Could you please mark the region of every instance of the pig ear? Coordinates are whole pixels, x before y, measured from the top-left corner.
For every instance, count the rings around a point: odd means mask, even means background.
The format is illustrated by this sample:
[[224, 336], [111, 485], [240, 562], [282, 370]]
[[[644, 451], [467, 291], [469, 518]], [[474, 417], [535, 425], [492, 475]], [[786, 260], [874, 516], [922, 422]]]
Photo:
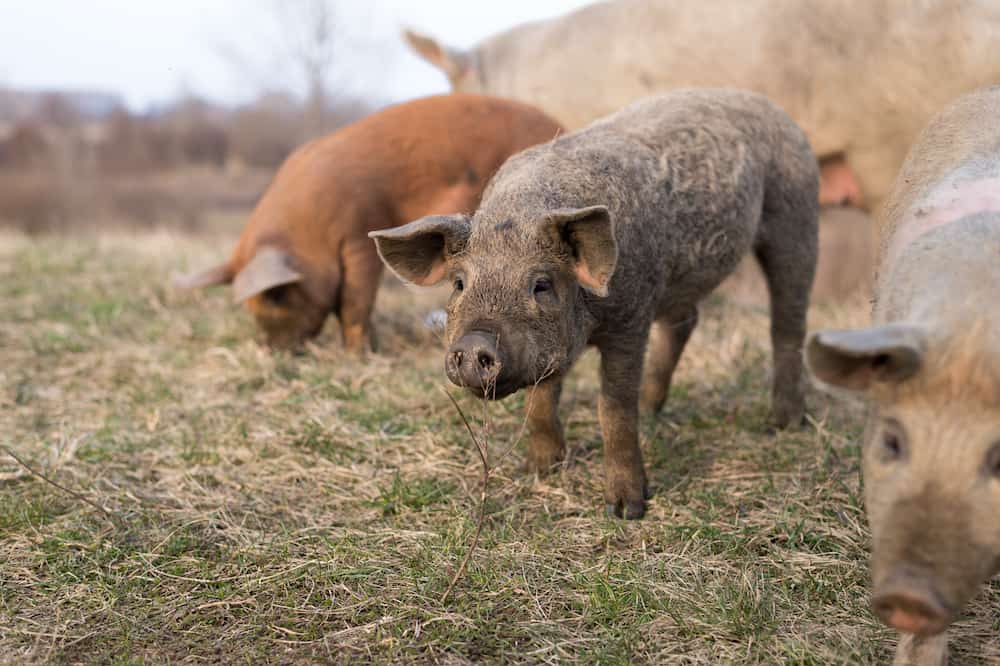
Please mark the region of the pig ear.
[[236, 274], [233, 283], [233, 292], [234, 302], [240, 303], [271, 288], [302, 281], [305, 276], [292, 266], [292, 258], [287, 252], [273, 247], [263, 247], [257, 251], [252, 260]]
[[198, 272], [186, 274], [173, 274], [171, 281], [174, 287], [189, 290], [230, 283], [233, 279], [233, 272], [228, 262]]
[[814, 376], [825, 383], [856, 391], [865, 391], [875, 382], [899, 382], [912, 376], [920, 369], [926, 348], [926, 331], [922, 327], [908, 324], [891, 324], [883, 326], [851, 331], [821, 331], [811, 336], [807, 344], [805, 353], [807, 365]]
[[454, 84], [468, 71], [470, 64], [470, 59], [467, 53], [443, 46], [433, 38], [410, 30], [404, 30], [403, 34], [404, 38], [415, 52], [424, 59], [436, 67], [442, 70]]
[[446, 266], [447, 258], [464, 250], [470, 231], [469, 219], [462, 215], [436, 215], [423, 218], [400, 227], [370, 232], [369, 237], [374, 239], [379, 254], [385, 264], [402, 280], [422, 286], [430, 286], [438, 283], [446, 277], [447, 270]]
[[574, 272], [580, 285], [589, 292], [602, 297], [607, 296], [609, 283], [617, 264], [618, 248], [614, 233], [614, 226], [608, 210], [605, 206], [593, 206], [584, 208], [554, 211], [545, 217], [545, 224], [551, 225], [552, 231], [571, 250]]

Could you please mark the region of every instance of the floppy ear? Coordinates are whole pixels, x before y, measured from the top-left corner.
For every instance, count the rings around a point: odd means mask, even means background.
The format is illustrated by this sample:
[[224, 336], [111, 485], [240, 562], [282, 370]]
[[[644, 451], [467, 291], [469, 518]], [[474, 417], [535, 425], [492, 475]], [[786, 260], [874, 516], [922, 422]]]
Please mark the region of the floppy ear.
[[462, 215], [436, 215], [423, 218], [400, 227], [370, 232], [368, 236], [375, 241], [378, 252], [384, 263], [402, 280], [422, 286], [430, 286], [438, 283], [446, 277], [447, 258], [464, 250], [471, 228], [468, 218]]
[[292, 258], [287, 252], [273, 247], [263, 247], [257, 251], [252, 260], [236, 274], [233, 283], [233, 292], [234, 302], [240, 303], [271, 288], [302, 281], [305, 277], [299, 271], [292, 267]]
[[604, 298], [608, 293], [608, 286], [617, 264], [618, 248], [614, 233], [614, 226], [608, 210], [605, 206], [593, 206], [584, 208], [553, 211], [544, 217], [543, 223], [549, 226], [552, 234], [569, 248], [572, 255], [574, 272], [579, 283], [585, 290]]
[[890, 324], [882, 326], [850, 331], [823, 331], [813, 334], [807, 343], [805, 355], [808, 368], [816, 378], [826, 383], [856, 391], [865, 391], [875, 382], [899, 382], [912, 376], [920, 370], [926, 349], [927, 330], [919, 326], [908, 324]]
[[431, 37], [409, 30], [404, 30], [403, 35], [405, 40], [416, 53], [431, 64], [443, 71], [454, 85], [470, 68], [471, 60], [467, 53], [446, 47]]
[[197, 272], [184, 275], [180, 274], [173, 274], [171, 281], [174, 287], [182, 289], [195, 289], [230, 283], [233, 279], [233, 272], [228, 262]]

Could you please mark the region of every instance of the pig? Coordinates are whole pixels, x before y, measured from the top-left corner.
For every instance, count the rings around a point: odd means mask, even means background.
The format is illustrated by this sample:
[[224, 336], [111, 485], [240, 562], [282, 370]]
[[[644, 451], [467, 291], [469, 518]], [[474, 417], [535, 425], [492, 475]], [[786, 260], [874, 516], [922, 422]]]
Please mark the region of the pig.
[[862, 444], [866, 508], [872, 533], [871, 573], [873, 610], [882, 621], [901, 632], [895, 664], [938, 664], [947, 661], [946, 628], [985, 581], [1000, 570], [1000, 351], [1000, 117], [1000, 87], [990, 87], [964, 96], [936, 117], [920, 135], [903, 166], [877, 225], [879, 238], [872, 327], [848, 331], [821, 331], [810, 336], [805, 354], [810, 371], [821, 382], [865, 397], [870, 407]]
[[[666, 399], [674, 369], [699, 317], [697, 306], [751, 250], [759, 260], [770, 288], [774, 362], [773, 415], [780, 427], [800, 423], [804, 411], [801, 351], [805, 335], [805, 317], [817, 252], [818, 170], [806, 138], [790, 118], [761, 95], [739, 90], [687, 90], [643, 100], [590, 126], [514, 156], [497, 172], [474, 215], [430, 216], [399, 228], [371, 233], [382, 259], [403, 280], [423, 286], [450, 280], [454, 290], [447, 306], [445, 371], [451, 382], [487, 399], [499, 399], [528, 387], [529, 468], [543, 474], [564, 458], [565, 442], [557, 411], [562, 382], [576, 358], [591, 344], [601, 353], [601, 385], [598, 411], [604, 442], [605, 499], [608, 515], [640, 519], [646, 511], [647, 481], [638, 440], [638, 408], [660, 411]], [[649, 339], [649, 359], [641, 395], [640, 382]]]
[[446, 74], [454, 90], [494, 94], [535, 104], [572, 130], [650, 94], [681, 87], [741, 87], [763, 93], [789, 113], [804, 130], [822, 164], [821, 201], [825, 204], [847, 203], [876, 210], [885, 197], [912, 141], [933, 115], [958, 95], [983, 85], [1000, 82], [1000, 58], [996, 57], [1000, 7], [994, 0], [826, 0], [817, 3], [798, 0], [742, 0], [735, 2], [692, 0], [619, 0], [595, 3], [557, 18], [524, 24], [491, 37], [469, 50], [450, 48], [425, 35], [409, 32], [405, 36], [415, 51]]
[[339, 319], [345, 348], [356, 353], [375, 348], [371, 317], [383, 267], [367, 232], [399, 225], [429, 214], [457, 213], [474, 209], [488, 180], [507, 157], [527, 147], [554, 138], [562, 128], [541, 111], [521, 103], [472, 94], [454, 94], [419, 99], [387, 108], [298, 149], [286, 160], [257, 205], [228, 262], [174, 281], [185, 289], [232, 283], [235, 302], [244, 302], [272, 347], [295, 348], [319, 333], [331, 311]]

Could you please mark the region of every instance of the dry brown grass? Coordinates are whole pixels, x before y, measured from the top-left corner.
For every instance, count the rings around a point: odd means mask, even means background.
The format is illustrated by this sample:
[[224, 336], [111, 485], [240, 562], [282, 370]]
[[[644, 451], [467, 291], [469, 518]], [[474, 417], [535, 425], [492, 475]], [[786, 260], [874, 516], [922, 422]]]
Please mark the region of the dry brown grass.
[[[229, 250], [234, 228], [225, 233], [190, 237], [161, 232], [59, 238], [0, 234], [0, 442], [48, 476], [116, 515], [115, 519], [32, 476], [6, 455], [0, 461], [0, 661], [76, 663], [552, 662], [621, 663], [874, 663], [887, 657], [893, 639], [867, 611], [866, 560], [868, 537], [858, 488], [858, 408], [811, 394], [812, 421], [806, 429], [774, 435], [767, 428], [767, 316], [755, 302], [711, 299], [685, 356], [665, 414], [642, 422], [642, 440], [654, 494], [645, 520], [625, 523], [603, 517], [595, 356], [586, 355], [567, 383], [562, 411], [570, 445], [569, 460], [555, 475], [541, 480], [521, 471], [521, 448], [493, 464], [481, 541], [447, 601], [441, 598], [462, 561], [477, 523], [483, 465], [446, 394], [439, 345], [420, 323], [420, 315], [441, 302], [441, 291], [416, 292], [391, 282], [381, 294], [378, 320], [384, 352], [362, 361], [339, 352], [333, 325], [303, 356], [271, 353], [253, 342], [253, 325], [222, 290], [187, 295], [167, 288], [170, 271], [211, 264]], [[973, 663], [1000, 656], [995, 609], [1000, 589], [985, 591], [957, 627], [956, 663]], [[520, 395], [488, 407], [491, 444], [515, 440], [522, 422]], [[851, 306], [814, 308], [811, 326], [864, 323], [868, 305], [861, 299]], [[483, 404], [456, 394], [475, 428], [482, 428]]]

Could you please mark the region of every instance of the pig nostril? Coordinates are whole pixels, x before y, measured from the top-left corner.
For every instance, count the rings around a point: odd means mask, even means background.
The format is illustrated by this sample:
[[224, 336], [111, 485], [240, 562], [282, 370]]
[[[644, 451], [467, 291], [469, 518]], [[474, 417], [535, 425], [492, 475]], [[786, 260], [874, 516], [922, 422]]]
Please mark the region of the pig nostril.
[[479, 351], [477, 358], [478, 362], [481, 368], [488, 369], [493, 366], [494, 362], [494, 358], [489, 353], [484, 351]]
[[921, 596], [903, 592], [898, 592], [877, 597], [873, 604], [876, 614], [888, 625], [905, 632], [917, 634], [928, 634], [940, 631], [945, 622], [946, 613], [932, 599], [925, 599]]

